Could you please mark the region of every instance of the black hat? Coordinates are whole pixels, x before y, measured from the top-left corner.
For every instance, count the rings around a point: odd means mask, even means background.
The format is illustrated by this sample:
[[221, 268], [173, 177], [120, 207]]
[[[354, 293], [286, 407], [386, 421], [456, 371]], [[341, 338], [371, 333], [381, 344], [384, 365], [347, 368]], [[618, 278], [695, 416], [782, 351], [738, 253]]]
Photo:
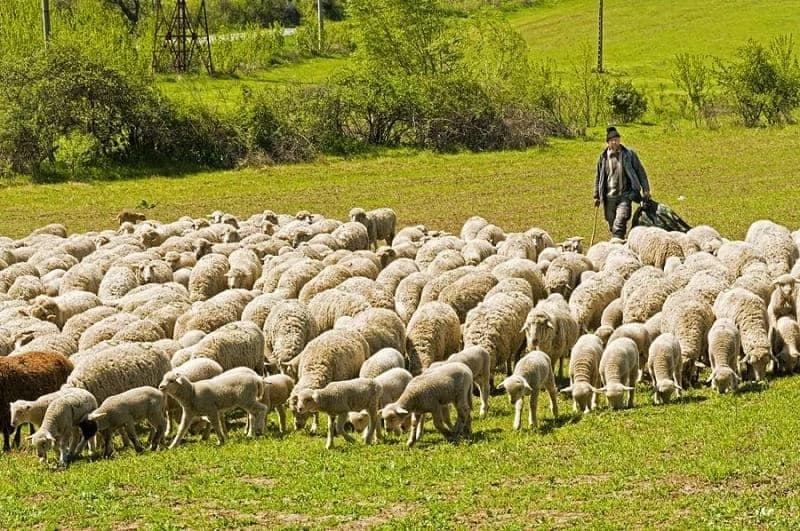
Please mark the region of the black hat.
[[620, 135], [615, 126], [611, 126], [606, 129], [606, 140], [607, 142], [613, 138], [620, 138]]

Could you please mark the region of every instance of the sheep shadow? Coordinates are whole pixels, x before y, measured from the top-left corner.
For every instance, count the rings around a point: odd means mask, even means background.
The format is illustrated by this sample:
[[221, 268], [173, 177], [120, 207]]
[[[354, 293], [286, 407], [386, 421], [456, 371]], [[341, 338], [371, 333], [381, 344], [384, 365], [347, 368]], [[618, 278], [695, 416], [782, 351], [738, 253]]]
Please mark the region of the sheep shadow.
[[734, 394], [739, 395], [749, 394], [756, 393], [761, 393], [767, 390], [769, 387], [768, 383], [764, 382], [755, 382], [751, 381], [742, 383], [736, 390]]
[[562, 414], [555, 418], [547, 418], [540, 421], [538, 432], [544, 435], [550, 434], [556, 430], [565, 426], [578, 423], [582, 419], [582, 415], [574, 412], [567, 414]]
[[674, 404], [678, 405], [682, 404], [701, 403], [708, 400], [708, 396], [692, 394], [694, 395], [684, 395], [677, 399], [673, 399], [668, 405], [672, 405]]

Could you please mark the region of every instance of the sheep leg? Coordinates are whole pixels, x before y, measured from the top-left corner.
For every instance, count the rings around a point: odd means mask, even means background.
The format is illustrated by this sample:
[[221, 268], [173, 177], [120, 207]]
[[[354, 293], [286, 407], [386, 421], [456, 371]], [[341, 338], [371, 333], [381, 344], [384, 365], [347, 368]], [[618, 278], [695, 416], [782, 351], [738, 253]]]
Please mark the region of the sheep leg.
[[512, 426], [514, 430], [519, 430], [521, 426], [521, 415], [523, 406], [523, 402], [522, 398], [515, 401], [515, 414]]
[[432, 410], [432, 414], [433, 422], [436, 429], [446, 437], [448, 438], [454, 435], [453, 431], [452, 431], [446, 427], [443, 419], [442, 408]]
[[10, 446], [10, 433], [11, 427], [9, 426], [3, 426], [3, 450], [6, 451], [10, 451], [11, 447]]
[[550, 400], [550, 409], [554, 419], [558, 417], [558, 413], [557, 394], [558, 392], [554, 380], [549, 385], [547, 389]]
[[412, 429], [416, 430], [416, 440], [420, 439], [422, 435], [424, 430], [424, 426], [426, 418], [426, 413], [420, 414], [412, 414]]
[[356, 439], [349, 433], [345, 429], [345, 424], [347, 421], [347, 414], [334, 414], [335, 421], [336, 432], [344, 437], [347, 442], [352, 443], [356, 442]]
[[419, 437], [417, 434], [418, 426], [421, 422], [420, 421], [421, 416], [414, 414], [412, 417], [412, 425], [409, 431], [409, 437], [407, 443], [407, 447], [410, 448], [414, 445]]
[[163, 440], [165, 432], [167, 428], [166, 419], [162, 419], [160, 423], [155, 426], [152, 432], [151, 438], [149, 442], [150, 444], [151, 451], [156, 451]]
[[[635, 388], [636, 383], [638, 374], [638, 370], [632, 372], [629, 376], [629, 381], [628, 385]], [[628, 397], [627, 408], [634, 408], [634, 403], [635, 389], [628, 392]]]
[[13, 447], [18, 448], [20, 447], [21, 443], [21, 433], [23, 426], [24, 425], [20, 425], [16, 427], [14, 435]]
[[311, 435], [316, 435], [317, 431], [318, 431], [319, 417], [319, 413], [314, 413], [312, 419], [312, 423], [309, 431]]
[[110, 431], [106, 431], [103, 433], [104, 439], [104, 446], [103, 457], [108, 458], [112, 455], [113, 451], [113, 447], [112, 443], [113, 435]]
[[[538, 397], [539, 393], [537, 389], [534, 389], [530, 396], [529, 403], [529, 412], [528, 417], [529, 423], [529, 427], [534, 428], [538, 428], [537, 410], [538, 408]], [[520, 400], [519, 402], [520, 404], [524, 401]]]
[[169, 450], [175, 448], [181, 441], [188, 431], [190, 426], [190, 419], [186, 411], [184, 409], [182, 416], [180, 424], [176, 435], [173, 441], [169, 446]]
[[265, 405], [259, 402], [255, 402], [251, 407], [256, 411], [249, 415], [253, 417], [248, 434], [249, 437], [252, 437], [263, 434], [265, 424], [266, 416], [268, 409]]
[[212, 426], [217, 436], [218, 440], [218, 445], [222, 446], [225, 442], [226, 438], [225, 432], [223, 426], [222, 416], [219, 410], [216, 414], [211, 417], [212, 422]]
[[279, 419], [279, 433], [286, 433], [286, 417], [285, 406], [281, 404], [281, 405], [277, 406], [277, 412]]
[[134, 448], [137, 453], [141, 453], [145, 450], [142, 445], [137, 436], [135, 428], [135, 425], [132, 421], [125, 424], [125, 431], [133, 444]]
[[485, 418], [488, 412], [489, 407], [488, 398], [488, 387], [487, 382], [482, 382], [477, 385], [479, 393], [480, 404], [481, 402], [479, 413], [480, 418]]
[[366, 444], [370, 444], [376, 442], [377, 437], [380, 436], [380, 424], [377, 412], [377, 402], [368, 410], [369, 419], [369, 423], [364, 435], [364, 440]]
[[335, 423], [335, 416], [329, 414], [328, 430], [326, 442], [326, 449], [331, 449], [334, 443]]
[[59, 444], [59, 466], [66, 468], [68, 466], [70, 457], [70, 442], [68, 437], [63, 437]]

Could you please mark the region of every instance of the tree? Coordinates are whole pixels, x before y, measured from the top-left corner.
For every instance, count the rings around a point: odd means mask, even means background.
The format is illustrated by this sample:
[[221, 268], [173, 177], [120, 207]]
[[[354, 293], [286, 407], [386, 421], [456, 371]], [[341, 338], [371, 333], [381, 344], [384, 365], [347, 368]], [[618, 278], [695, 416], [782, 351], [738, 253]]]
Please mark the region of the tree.
[[142, 12], [142, 7], [141, 0], [104, 0], [108, 3], [118, 8], [133, 28], [136, 27], [140, 19]]

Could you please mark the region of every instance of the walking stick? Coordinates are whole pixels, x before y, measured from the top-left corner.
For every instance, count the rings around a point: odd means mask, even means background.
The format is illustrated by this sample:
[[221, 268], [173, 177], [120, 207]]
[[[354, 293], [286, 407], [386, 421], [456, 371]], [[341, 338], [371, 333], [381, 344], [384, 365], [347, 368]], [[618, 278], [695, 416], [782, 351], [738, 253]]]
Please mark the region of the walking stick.
[[595, 238], [596, 232], [598, 214], [599, 210], [599, 206], [595, 206], [595, 210], [594, 217], [593, 227], [590, 241], [589, 248], [591, 248], [593, 244]]

